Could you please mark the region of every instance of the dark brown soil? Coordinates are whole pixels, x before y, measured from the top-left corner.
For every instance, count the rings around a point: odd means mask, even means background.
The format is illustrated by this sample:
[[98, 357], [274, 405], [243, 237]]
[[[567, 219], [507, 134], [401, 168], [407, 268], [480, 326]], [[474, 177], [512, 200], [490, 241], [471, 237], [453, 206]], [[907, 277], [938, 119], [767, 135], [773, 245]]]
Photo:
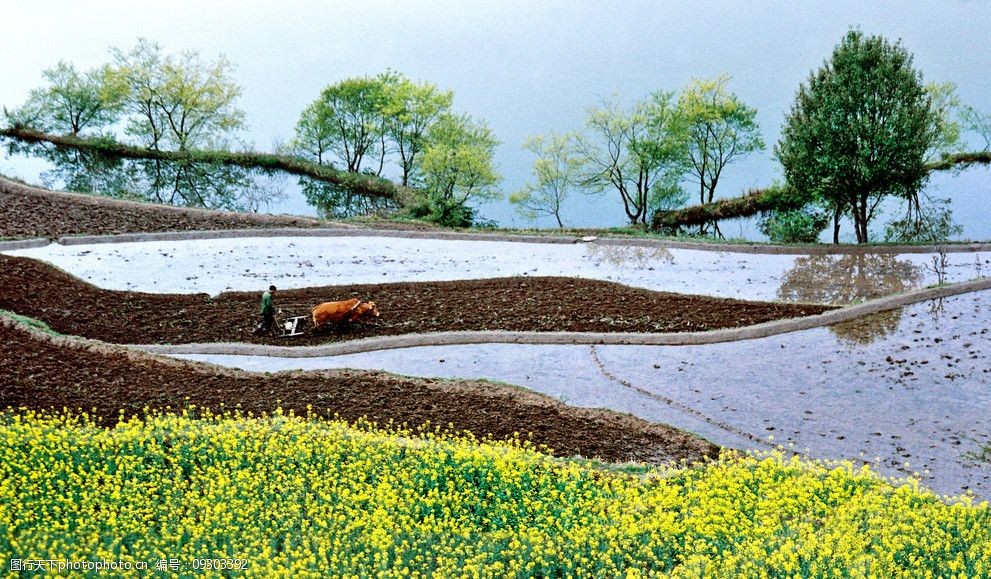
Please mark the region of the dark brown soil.
[[30, 187], [0, 177], [0, 238], [31, 238], [38, 237], [55, 238], [60, 236], [84, 234], [91, 235], [150, 232], [296, 227], [319, 227], [329, 225], [316, 219], [291, 216], [274, 216], [183, 208], [147, 203], [120, 200], [94, 195], [56, 192]]
[[42, 411], [67, 409], [85, 411], [111, 425], [121, 416], [141, 415], [146, 409], [180, 409], [189, 405], [216, 410], [239, 408], [256, 413], [282, 408], [304, 415], [311, 410], [315, 415], [353, 421], [363, 417], [379, 423], [417, 427], [425, 423], [471, 432], [480, 437], [511, 438], [515, 431], [529, 437], [534, 443], [551, 447], [558, 456], [585, 456], [614, 462], [633, 461], [659, 464], [679, 460], [696, 461], [716, 455], [717, 447], [691, 434], [610, 411], [578, 409], [528, 391], [485, 382], [418, 379], [365, 371], [284, 372], [273, 374], [256, 374], [161, 358], [105, 344], [39, 334], [0, 318], [0, 408], [24, 408]]
[[[281, 345], [307, 345], [367, 337], [456, 330], [565, 331], [596, 332], [685, 332], [744, 326], [784, 318], [817, 314], [831, 308], [824, 306], [754, 302], [657, 292], [600, 281], [558, 277], [357, 285], [277, 291], [275, 304], [287, 314], [305, 315], [317, 303], [354, 297], [375, 301], [382, 316], [371, 323], [344, 328], [329, 328], [297, 338], [278, 340]], [[150, 294], [99, 289], [41, 261], [0, 254], [4, 290], [0, 294], [0, 308], [42, 320], [58, 332], [118, 343], [275, 342], [276, 338], [251, 335], [257, 317], [259, 294], [229, 291], [212, 299], [204, 294], [186, 295]]]

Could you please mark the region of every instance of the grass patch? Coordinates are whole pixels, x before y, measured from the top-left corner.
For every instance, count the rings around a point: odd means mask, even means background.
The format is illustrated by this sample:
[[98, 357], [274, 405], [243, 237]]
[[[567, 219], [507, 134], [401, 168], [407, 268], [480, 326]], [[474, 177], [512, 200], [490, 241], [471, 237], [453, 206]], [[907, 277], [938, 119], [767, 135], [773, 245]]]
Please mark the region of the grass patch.
[[17, 321], [30, 327], [50, 335], [57, 336], [61, 335], [61, 334], [52, 329], [48, 324], [35, 318], [18, 314], [4, 309], [0, 309], [0, 317], [6, 317]]

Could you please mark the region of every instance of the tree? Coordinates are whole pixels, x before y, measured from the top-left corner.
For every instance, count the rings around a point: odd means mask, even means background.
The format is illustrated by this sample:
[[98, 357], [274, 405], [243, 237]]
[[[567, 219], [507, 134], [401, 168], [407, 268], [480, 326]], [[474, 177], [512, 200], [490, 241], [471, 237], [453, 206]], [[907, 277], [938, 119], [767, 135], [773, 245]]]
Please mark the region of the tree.
[[564, 226], [561, 217], [561, 206], [581, 180], [582, 161], [574, 154], [574, 135], [544, 135], [528, 138], [523, 148], [538, 155], [533, 168], [534, 183], [528, 182], [522, 190], [510, 195], [510, 202], [517, 205], [517, 211], [532, 220], [539, 215], [553, 216], [560, 228]]
[[26, 104], [8, 115], [12, 124], [52, 133], [79, 135], [86, 129], [102, 129], [116, 122], [123, 108], [127, 90], [126, 86], [117, 79], [108, 65], [82, 73], [78, 72], [73, 64], [61, 61], [55, 67], [42, 71], [48, 86], [31, 90]]
[[178, 55], [163, 55], [159, 45], [143, 39], [128, 53], [112, 49], [117, 66], [116, 73], [129, 85], [128, 110], [133, 116], [126, 131], [152, 149], [186, 150], [227, 144], [232, 133], [244, 126], [244, 113], [234, 105], [242, 90], [230, 77], [234, 67], [222, 56], [214, 63], [202, 62], [198, 53], [191, 51], [183, 52]]
[[[727, 91], [726, 86], [730, 79], [729, 75], [722, 75], [712, 80], [694, 80], [683, 90], [678, 99], [678, 113], [688, 125], [688, 156], [690, 160], [689, 174], [698, 186], [700, 203], [712, 203], [715, 190], [723, 171], [728, 164], [747, 154], [765, 148], [756, 120], [757, 109], [747, 106], [734, 94]], [[700, 226], [700, 234], [705, 234], [705, 224]]]
[[474, 120], [468, 115], [447, 113], [441, 116], [430, 128], [422, 162], [423, 180], [427, 198], [424, 207], [429, 211], [428, 218], [445, 225], [470, 225], [473, 213], [469, 205], [469, 201], [498, 199], [502, 194], [495, 187], [502, 180], [493, 167], [493, 155], [498, 142], [484, 122]]
[[295, 153], [301, 153], [305, 156], [312, 157], [318, 164], [325, 165], [325, 157], [330, 151], [333, 135], [330, 124], [323, 121], [329, 116], [324, 110], [324, 102], [318, 99], [306, 107], [301, 114], [295, 130], [296, 134], [290, 149]]
[[930, 129], [933, 133], [933, 138], [926, 156], [928, 160], [937, 160], [943, 155], [961, 151], [961, 121], [963, 106], [956, 92], [956, 84], [951, 82], [943, 83], [929, 83], [925, 87], [931, 102], [932, 114], [930, 118], [933, 124]]
[[983, 151], [988, 151], [991, 147], [991, 113], [984, 113], [968, 105], [962, 107], [960, 115], [962, 124], [965, 129], [976, 133], [983, 139], [984, 143]]
[[[305, 109], [297, 126], [296, 142], [301, 150], [310, 152], [317, 151], [318, 162], [325, 163], [324, 154], [328, 153], [333, 156], [350, 172], [356, 173], [361, 172], [363, 163], [375, 154], [377, 145], [382, 147], [380, 159], [384, 159], [384, 119], [383, 114], [386, 96], [383, 79], [360, 77], [347, 79], [326, 87], [316, 101]], [[377, 174], [381, 174], [381, 163]]]
[[[182, 52], [177, 55], [164, 54], [159, 44], [140, 39], [135, 47], [127, 53], [115, 48], [111, 50], [115, 63], [113, 74], [129, 87], [125, 110], [130, 114], [124, 133], [136, 139], [144, 146], [153, 150], [229, 149], [234, 145], [234, 133], [244, 125], [244, 113], [234, 105], [242, 90], [231, 78], [233, 67], [222, 55], [216, 62], [204, 62], [195, 51]], [[238, 196], [250, 183], [247, 171], [241, 168], [204, 163], [149, 160], [132, 162], [133, 170], [143, 175], [147, 197], [160, 202], [214, 208], [236, 209], [244, 205]]]
[[912, 68], [912, 56], [898, 43], [892, 44], [880, 36], [865, 37], [860, 31], [851, 29], [836, 48], [829, 60], [800, 87], [795, 102], [786, 120], [775, 154], [782, 164], [790, 188], [808, 195], [808, 201], [823, 200], [834, 208], [834, 241], [838, 241], [839, 216], [846, 213], [852, 214], [858, 242], [865, 243], [869, 240], [868, 226], [881, 200], [892, 194], [907, 200], [920, 189], [926, 180], [925, 160], [937, 137], [934, 127], [939, 125], [930, 95], [922, 81], [922, 75]]
[[592, 137], [580, 137], [575, 140], [577, 154], [585, 167], [582, 184], [598, 191], [612, 187], [619, 193], [627, 216], [631, 224], [646, 224], [649, 206], [649, 195], [656, 182], [668, 182], [681, 176], [685, 169], [686, 136], [684, 123], [673, 103], [673, 92], [656, 92], [648, 100], [635, 104], [630, 110], [625, 110], [615, 103], [606, 103], [602, 108], [589, 110], [586, 122]]
[[440, 90], [431, 83], [417, 83], [394, 73], [391, 77], [387, 73], [379, 77], [384, 80], [385, 98], [382, 114], [385, 120], [385, 134], [393, 141], [402, 172], [401, 185], [408, 186], [416, 179], [419, 168], [418, 159], [426, 144], [426, 136], [431, 126], [444, 114], [450, 111], [453, 100], [453, 92]]
[[818, 241], [822, 231], [829, 225], [830, 217], [822, 208], [809, 205], [798, 209], [783, 211], [773, 211], [762, 217], [758, 224], [760, 231], [769, 238], [770, 242], [781, 243], [814, 243]]

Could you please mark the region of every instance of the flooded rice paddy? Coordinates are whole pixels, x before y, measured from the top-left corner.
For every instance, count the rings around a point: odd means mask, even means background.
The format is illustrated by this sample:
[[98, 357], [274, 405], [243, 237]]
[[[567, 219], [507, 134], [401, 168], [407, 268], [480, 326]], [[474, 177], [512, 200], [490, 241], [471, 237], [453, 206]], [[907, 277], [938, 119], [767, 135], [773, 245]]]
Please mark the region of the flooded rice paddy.
[[[410, 348], [322, 358], [275, 358], [240, 356], [190, 355], [184, 357], [260, 371], [349, 367], [375, 369], [416, 376], [491, 379], [542, 392], [572, 405], [608, 408], [687, 429], [725, 446], [746, 449], [783, 448], [821, 459], [846, 459], [874, 463], [882, 473], [898, 477], [917, 472], [928, 487], [942, 493], [970, 492], [991, 500], [991, 290], [908, 306], [842, 324], [754, 340], [698, 346], [603, 346], [491, 344]], [[103, 288], [162, 293], [217, 293], [227, 290], [259, 290], [273, 283], [283, 288], [404, 281], [427, 281], [516, 276], [570, 276], [606, 280], [649, 289], [734, 298], [848, 305], [939, 283], [963, 281], [987, 275], [991, 268], [989, 253], [773, 255], [595, 243], [562, 244], [365, 237], [288, 237], [101, 244], [47, 247], [7, 252], [45, 260]]]
[[6, 253], [42, 259], [102, 288], [160, 293], [219, 293], [223, 291], [262, 290], [272, 284], [285, 288], [406, 281], [438, 281], [516, 276], [570, 276], [611, 281], [648, 289], [744, 299], [847, 304], [937, 283], [969, 280], [991, 271], [991, 253], [949, 253], [941, 264], [937, 254], [807, 256], [758, 254], [592, 243], [563, 244], [367, 237], [285, 237], [142, 242], [64, 246], [56, 244]]
[[571, 405], [608, 408], [693, 431], [719, 444], [742, 449], [765, 449], [780, 446], [815, 458], [856, 460], [875, 464], [881, 473], [898, 477], [917, 472], [927, 486], [941, 493], [971, 492], [991, 500], [991, 322], [991, 292], [986, 291], [918, 304], [846, 324], [747, 341], [699, 346], [553, 346], [500, 344], [417, 348], [372, 352], [328, 358], [275, 359], [262, 357], [197, 355], [183, 357], [254, 370], [337, 368], [341, 367], [381, 369], [405, 375], [488, 379], [511, 383], [550, 395]]

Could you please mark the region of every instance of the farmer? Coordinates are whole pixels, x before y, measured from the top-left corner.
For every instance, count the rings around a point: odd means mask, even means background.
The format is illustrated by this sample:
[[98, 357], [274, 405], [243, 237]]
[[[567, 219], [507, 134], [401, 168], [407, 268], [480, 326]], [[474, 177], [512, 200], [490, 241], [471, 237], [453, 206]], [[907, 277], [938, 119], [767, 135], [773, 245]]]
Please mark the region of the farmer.
[[262, 321], [255, 331], [256, 335], [269, 332], [271, 331], [276, 311], [273, 302], [273, 295], [276, 290], [276, 286], [271, 285], [267, 291], [263, 293], [261, 298], [260, 313], [262, 316]]

